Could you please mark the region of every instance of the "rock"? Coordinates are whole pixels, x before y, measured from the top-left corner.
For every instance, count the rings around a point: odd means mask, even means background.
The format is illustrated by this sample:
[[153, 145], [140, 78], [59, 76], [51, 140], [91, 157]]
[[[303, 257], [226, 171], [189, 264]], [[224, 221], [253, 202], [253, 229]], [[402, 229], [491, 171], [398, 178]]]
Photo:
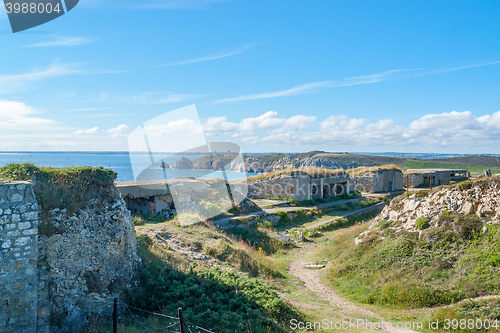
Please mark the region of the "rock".
[[482, 178], [487, 177], [491, 177], [492, 175], [491, 170], [489, 169], [487, 169], [483, 171], [478, 177]]
[[292, 241], [290, 236], [286, 235], [276, 235], [269, 233], [268, 234], [269, 236], [275, 239], [277, 239], [284, 242], [288, 243]]
[[323, 264], [308, 264], [310, 265], [305, 265], [304, 268], [309, 269], [321, 269], [325, 267], [325, 265]]
[[181, 159], [176, 162], [173, 167], [175, 169], [193, 169], [193, 167], [194, 165], [192, 161], [187, 158], [183, 156], [182, 155]]
[[169, 169], [170, 167], [166, 162], [162, 161], [160, 164], [160, 168], [165, 169]]
[[462, 206], [461, 213], [462, 213], [466, 215], [471, 214], [473, 211], [473, 206], [474, 206], [472, 202], [468, 201]]

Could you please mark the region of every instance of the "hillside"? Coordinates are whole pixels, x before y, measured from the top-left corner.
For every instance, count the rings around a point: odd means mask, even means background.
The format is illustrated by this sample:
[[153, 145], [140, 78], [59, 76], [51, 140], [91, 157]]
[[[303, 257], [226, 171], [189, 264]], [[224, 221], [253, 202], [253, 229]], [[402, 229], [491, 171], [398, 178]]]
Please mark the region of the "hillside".
[[491, 169], [493, 174], [500, 173], [500, 156], [475, 155], [453, 156], [446, 158], [433, 158], [427, 159], [411, 157], [398, 157], [379, 155], [369, 155], [342, 153], [334, 153], [319, 151], [312, 151], [305, 153], [301, 153], [287, 154], [279, 153], [255, 155], [244, 155], [244, 162], [233, 161], [236, 156], [230, 155], [216, 155], [203, 157], [193, 161], [193, 169], [204, 169], [215, 170], [219, 169], [224, 165], [230, 164], [229, 171], [233, 171], [257, 173], [271, 172], [284, 169], [316, 168], [339, 169], [350, 169], [360, 167], [370, 167], [390, 164], [394, 164], [404, 169], [427, 168], [436, 168], [465, 169], [474, 174], [479, 174], [485, 169]]
[[395, 198], [369, 226], [355, 237], [329, 250], [329, 254], [334, 258], [334, 267], [330, 273], [330, 280], [334, 287], [351, 300], [366, 304], [373, 304], [391, 309], [431, 309], [430, 319], [465, 318], [500, 320], [500, 302], [496, 299], [500, 292], [500, 178], [492, 178], [474, 182], [464, 182], [456, 186], [442, 187], [429, 191], [422, 191]]

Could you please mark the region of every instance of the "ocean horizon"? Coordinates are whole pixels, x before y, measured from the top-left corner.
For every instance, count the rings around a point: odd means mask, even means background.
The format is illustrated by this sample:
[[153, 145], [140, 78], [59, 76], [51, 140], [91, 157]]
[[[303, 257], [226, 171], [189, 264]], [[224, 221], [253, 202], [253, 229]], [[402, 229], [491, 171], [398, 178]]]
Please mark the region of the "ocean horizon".
[[[117, 173], [117, 181], [131, 181], [135, 180], [128, 151], [93, 152], [85, 151], [67, 151], [63, 152], [59, 151], [49, 152], [0, 152], [0, 167], [4, 166], [11, 163], [33, 163], [38, 166], [62, 168], [66, 167], [81, 166], [102, 167], [113, 170]], [[167, 170], [169, 179], [174, 178], [178, 178], [193, 177], [202, 179], [205, 178], [224, 178], [224, 174], [220, 171], [204, 170], [181, 170], [171, 168]], [[182, 156], [190, 156], [194, 159], [201, 157], [201, 154], [153, 152], [152, 155], [158, 159], [162, 159], [171, 166]], [[256, 173], [232, 172], [227, 171], [225, 173], [228, 180], [233, 180], [240, 179], [254, 175]], [[142, 154], [146, 157], [150, 156], [148, 152], [132, 152], [135, 154]], [[145, 164], [140, 166], [145, 169], [150, 166]]]

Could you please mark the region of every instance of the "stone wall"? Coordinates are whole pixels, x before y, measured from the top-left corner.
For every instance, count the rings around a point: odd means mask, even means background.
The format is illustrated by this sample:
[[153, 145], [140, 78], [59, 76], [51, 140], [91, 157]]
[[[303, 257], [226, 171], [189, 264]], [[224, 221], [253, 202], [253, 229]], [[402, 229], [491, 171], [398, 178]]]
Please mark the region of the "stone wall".
[[40, 222], [40, 208], [34, 196], [32, 185], [26, 182], [0, 182], [0, 278], [0, 331], [5, 333], [12, 332], [35, 332], [37, 325], [37, 295], [38, 277], [37, 270], [38, 226]]
[[248, 183], [248, 196], [252, 198], [271, 198], [275, 197], [292, 199], [299, 201], [311, 199], [311, 190], [310, 177], [304, 174], [293, 175], [289, 174], [282, 174], [284, 175], [277, 176], [271, 179], [258, 180]]
[[374, 193], [385, 192], [389, 192], [403, 190], [403, 175], [402, 171], [398, 170], [381, 170], [383, 171], [371, 172], [367, 173], [361, 176], [351, 176], [352, 180], [354, 184], [354, 189], [363, 192], [370, 192]]
[[111, 314], [113, 297], [118, 297], [122, 290], [129, 287], [132, 276], [139, 267], [140, 259], [137, 255], [135, 233], [131, 216], [118, 191], [114, 190], [110, 194], [106, 204], [93, 199], [75, 214], [70, 214], [64, 209], [56, 209], [42, 213], [45, 219], [41, 220], [41, 209], [36, 200], [33, 189], [33, 184], [25, 182], [0, 182], [0, 242], [1, 250], [0, 279], [0, 332], [76, 332], [88, 326], [92, 321]]
[[66, 210], [55, 209], [48, 212], [45, 223], [50, 226], [50, 232], [40, 235], [40, 265], [45, 267], [50, 289], [51, 323], [51, 331], [58, 332], [78, 331], [86, 327], [96, 318], [111, 315], [113, 298], [118, 297], [122, 289], [128, 287], [141, 259], [136, 255], [136, 241], [134, 227], [131, 216], [119, 192], [115, 190], [109, 203], [101, 204], [96, 200], [92, 200], [76, 214], [68, 214]]
[[432, 185], [435, 186], [445, 185], [449, 185], [451, 181], [451, 177], [452, 171], [434, 171], [432, 172], [412, 172], [405, 175], [404, 178], [405, 186], [407, 181], [410, 187], [417, 187], [422, 184], [430, 184], [431, 174], [432, 176]]

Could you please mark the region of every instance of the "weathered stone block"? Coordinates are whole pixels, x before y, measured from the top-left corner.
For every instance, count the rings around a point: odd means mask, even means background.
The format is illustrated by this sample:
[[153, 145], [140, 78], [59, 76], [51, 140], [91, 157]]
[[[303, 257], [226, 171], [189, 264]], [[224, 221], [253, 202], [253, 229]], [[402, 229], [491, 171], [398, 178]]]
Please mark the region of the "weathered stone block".
[[10, 202], [15, 203], [23, 201], [24, 197], [19, 193], [12, 193], [10, 196]]
[[11, 240], [7, 240], [3, 242], [2, 247], [2, 248], [7, 249], [11, 247], [12, 245], [12, 244]]
[[32, 238], [26, 237], [21, 237], [17, 239], [14, 244], [16, 246], [22, 246], [27, 244], [31, 239]]
[[21, 230], [27, 229], [31, 227], [31, 223], [29, 222], [22, 222], [18, 224], [18, 228]]
[[31, 213], [26, 213], [22, 214], [22, 218], [26, 221], [30, 221], [37, 220], [38, 218], [38, 212], [29, 212]]
[[29, 230], [25, 230], [21, 233], [23, 233], [23, 235], [33, 235], [37, 234], [38, 230], [36, 229], [27, 229]]

